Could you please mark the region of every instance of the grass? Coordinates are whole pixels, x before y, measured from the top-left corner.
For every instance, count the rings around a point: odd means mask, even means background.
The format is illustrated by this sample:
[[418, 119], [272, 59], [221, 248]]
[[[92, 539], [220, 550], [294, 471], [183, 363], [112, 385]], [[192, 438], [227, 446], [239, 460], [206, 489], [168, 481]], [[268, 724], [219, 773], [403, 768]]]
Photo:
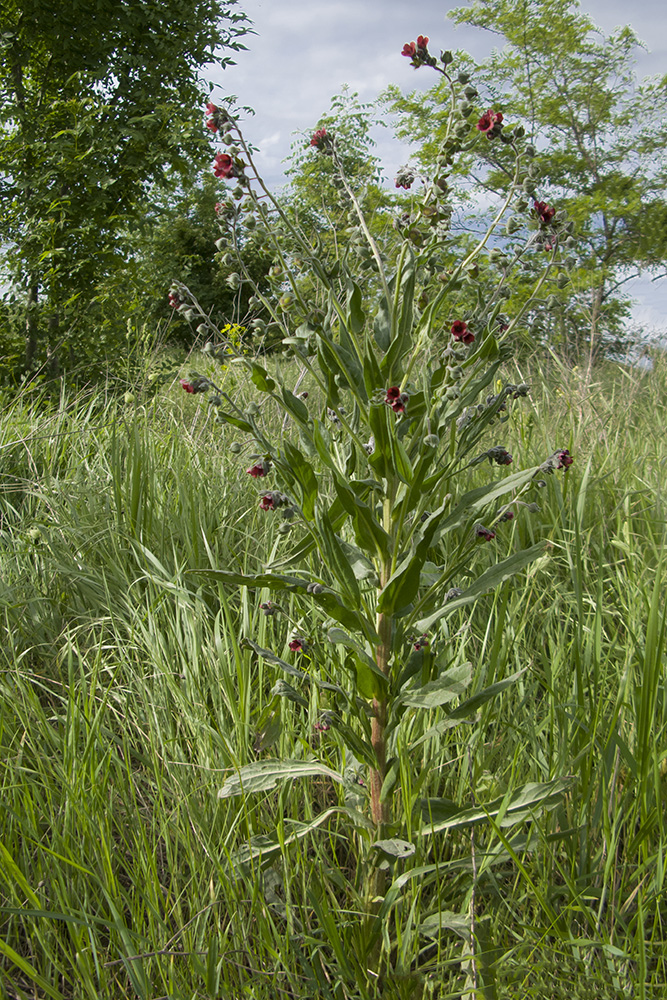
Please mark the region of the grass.
[[[540, 462], [557, 447], [568, 447], [577, 460], [564, 478], [549, 477], [537, 513], [516, 519], [522, 545], [548, 536], [549, 557], [451, 621], [449, 639], [456, 660], [472, 662], [474, 690], [524, 671], [499, 697], [483, 705], [476, 723], [420, 739], [442, 716], [438, 709], [409, 718], [396, 749], [404, 836], [417, 846], [410, 859], [393, 861], [379, 913], [373, 917], [363, 896], [364, 841], [340, 809], [365, 808], [365, 789], [354, 780], [358, 766], [335, 731], [315, 732], [327, 695], [313, 686], [274, 706], [272, 689], [281, 672], [239, 642], [244, 635], [283, 656], [285, 640], [276, 622], [259, 610], [267, 591], [225, 592], [199, 571], [222, 566], [246, 569], [267, 560], [279, 543], [273, 520], [261, 515], [243, 460], [228, 450], [234, 436], [193, 400], [172, 390], [125, 407], [95, 391], [43, 407], [21, 395], [6, 402], [0, 421], [2, 608], [0, 663], [0, 995], [9, 998], [213, 998], [346, 997], [655, 998], [667, 980], [664, 877], [667, 764], [665, 665], [665, 505], [667, 369], [601, 368], [591, 385], [554, 363], [520, 372], [534, 387], [503, 439], [519, 467]], [[522, 784], [566, 777], [573, 779], [556, 804], [521, 823], [488, 822], [418, 839], [419, 802], [440, 796], [471, 807], [502, 798]], [[317, 777], [244, 798], [217, 799], [224, 777], [260, 756], [305, 757], [314, 747], [338, 770], [341, 752], [348, 770], [342, 787]], [[256, 857], [263, 837], [277, 841], [278, 848]], [[327, 821], [306, 833], [307, 825], [329, 808]], [[475, 963], [470, 963], [470, 920], [475, 928]], [[379, 978], [365, 958], [380, 954]], [[231, 392], [248, 391], [226, 374]]]

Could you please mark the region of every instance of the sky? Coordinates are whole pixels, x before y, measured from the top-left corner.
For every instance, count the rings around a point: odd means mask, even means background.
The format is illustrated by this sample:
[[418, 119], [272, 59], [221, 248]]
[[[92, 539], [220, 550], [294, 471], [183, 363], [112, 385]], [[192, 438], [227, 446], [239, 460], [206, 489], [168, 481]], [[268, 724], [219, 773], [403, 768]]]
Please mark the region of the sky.
[[[206, 75], [214, 85], [212, 99], [234, 94], [239, 104], [251, 107], [256, 112], [243, 123], [244, 136], [259, 150], [255, 160], [264, 180], [274, 189], [285, 183], [284, 162], [294, 141], [306, 142], [320, 116], [329, 110], [331, 98], [346, 86], [364, 102], [372, 102], [391, 82], [405, 91], [430, 88], [436, 75], [425, 68], [415, 71], [400, 53], [404, 43], [422, 34], [429, 36], [432, 51], [464, 49], [479, 61], [502, 41], [497, 35], [469, 26], [456, 27], [446, 16], [448, 10], [465, 2], [450, 4], [441, 0], [240, 0], [239, 6], [250, 16], [255, 33], [243, 38], [248, 50], [232, 55], [237, 64], [222, 70], [213, 67]], [[637, 75], [667, 74], [667, 5], [661, 0], [582, 0], [581, 8], [606, 35], [621, 25], [630, 24], [647, 48], [637, 50]], [[667, 332], [667, 278], [654, 281], [647, 275], [626, 285], [635, 302], [632, 319], [648, 328]], [[397, 167], [408, 159], [409, 150], [392, 139], [387, 128], [375, 130], [376, 150], [387, 177], [394, 177]]]

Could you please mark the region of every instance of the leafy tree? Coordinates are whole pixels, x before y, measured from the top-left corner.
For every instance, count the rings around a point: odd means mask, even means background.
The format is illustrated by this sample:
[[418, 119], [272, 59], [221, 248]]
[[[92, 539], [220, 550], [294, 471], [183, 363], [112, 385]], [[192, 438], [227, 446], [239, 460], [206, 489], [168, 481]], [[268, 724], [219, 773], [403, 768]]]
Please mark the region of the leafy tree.
[[[654, 267], [667, 257], [666, 169], [663, 153], [667, 139], [667, 77], [638, 81], [634, 71], [634, 54], [639, 40], [627, 26], [606, 37], [570, 0], [475, 0], [468, 6], [449, 11], [452, 19], [496, 33], [506, 42], [478, 67], [475, 78], [484, 98], [472, 87], [464, 98], [460, 112], [466, 116], [481, 114], [488, 105], [522, 120], [539, 153], [525, 186], [527, 210], [535, 198], [553, 203], [575, 223], [578, 255], [570, 270], [571, 285], [562, 278], [548, 300], [551, 314], [531, 312], [530, 325], [552, 339], [559, 336], [580, 350], [586, 347], [590, 363], [601, 351], [617, 344], [629, 312], [621, 294], [624, 283], [645, 267]], [[399, 117], [399, 135], [424, 143], [418, 158], [427, 165], [434, 161], [443, 126], [441, 83], [422, 96], [414, 93], [403, 99], [395, 90], [387, 95]], [[481, 156], [476, 148], [451, 173], [465, 176], [474, 159], [476, 188], [502, 192], [509, 186], [508, 151], [501, 143], [488, 143]]]
[[80, 355], [99, 307], [131, 253], [130, 229], [142, 217], [155, 189], [166, 189], [191, 180], [211, 149], [199, 115], [205, 93], [198, 72], [208, 62], [229, 63], [219, 51], [243, 48], [239, 38], [249, 30], [246, 15], [236, 10], [237, 0], [147, 0], [126, 4], [108, 0], [6, 0], [0, 18], [3, 58], [0, 64], [0, 191], [4, 206], [0, 220], [5, 266], [14, 302], [24, 308], [26, 335], [25, 364], [29, 368], [49, 356], [52, 369], [62, 362], [62, 342]]

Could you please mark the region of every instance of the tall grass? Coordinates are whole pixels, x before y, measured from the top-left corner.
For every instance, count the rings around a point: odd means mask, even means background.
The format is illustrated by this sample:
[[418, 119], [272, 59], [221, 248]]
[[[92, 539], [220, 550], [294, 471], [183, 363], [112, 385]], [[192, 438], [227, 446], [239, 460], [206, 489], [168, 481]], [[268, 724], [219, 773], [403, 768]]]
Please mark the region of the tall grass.
[[[334, 808], [343, 802], [364, 808], [365, 789], [357, 783], [349, 753], [347, 783], [340, 789], [319, 778], [242, 799], [218, 800], [216, 793], [226, 775], [259, 756], [304, 756], [315, 743], [338, 765], [336, 734], [313, 730], [326, 701], [313, 689], [302, 702], [282, 699], [275, 729], [262, 735], [259, 722], [279, 673], [240, 642], [244, 635], [275, 649], [274, 623], [259, 608], [267, 592], [224, 592], [197, 570], [265, 562], [278, 544], [239, 458], [230, 453], [231, 434], [194, 401], [169, 390], [149, 404], [122, 406], [96, 392], [41, 407], [21, 396], [7, 402], [0, 421], [2, 612], [0, 659], [0, 995], [15, 998], [351, 997], [657, 998], [667, 979], [664, 887], [667, 699], [665, 689], [665, 507], [667, 369], [658, 363], [649, 373], [609, 365], [590, 383], [553, 362], [549, 370], [531, 366], [521, 373], [534, 392], [501, 441], [523, 466], [538, 463], [560, 446], [577, 456], [564, 481], [550, 476], [537, 513], [516, 519], [524, 543], [547, 536], [550, 556], [449, 624], [453, 656], [473, 662], [476, 690], [524, 671], [497, 699], [482, 705], [476, 725], [425, 735], [441, 719], [440, 710], [415, 716], [402, 737], [423, 762], [416, 786], [404, 767], [397, 776], [409, 840], [417, 803], [438, 796], [479, 807], [528, 782], [570, 776], [568, 790], [555, 806], [520, 823], [501, 818], [416, 840], [416, 854], [393, 864], [377, 920], [361, 898], [360, 845]], [[386, 974], [378, 981], [364, 966], [369, 947], [383, 952]], [[319, 827], [307, 827], [328, 806], [332, 811]], [[259, 854], [269, 836], [280, 846]]]

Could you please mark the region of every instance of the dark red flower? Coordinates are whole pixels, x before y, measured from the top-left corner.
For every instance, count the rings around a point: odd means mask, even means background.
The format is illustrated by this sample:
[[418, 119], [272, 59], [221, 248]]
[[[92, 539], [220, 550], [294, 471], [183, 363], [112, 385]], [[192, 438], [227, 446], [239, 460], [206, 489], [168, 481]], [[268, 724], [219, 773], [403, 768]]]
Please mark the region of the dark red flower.
[[170, 292], [168, 296], [168, 302], [170, 306], [174, 309], [178, 309], [182, 303], [180, 298], [175, 292]]
[[211, 102], [206, 103], [206, 110], [209, 114], [213, 114], [217, 112], [219, 110], [217, 106]]
[[293, 652], [307, 652], [308, 647], [304, 639], [296, 638], [289, 642], [289, 649]]
[[246, 470], [253, 478], [262, 477], [266, 475], [270, 467], [268, 462], [262, 462], [256, 464], [252, 467]]
[[415, 179], [414, 173], [409, 168], [401, 167], [395, 179], [395, 184], [396, 188], [410, 189]]
[[409, 397], [407, 393], [401, 393], [399, 386], [394, 386], [387, 389], [384, 402], [392, 407], [395, 413], [401, 413], [405, 412], [406, 407]]
[[329, 145], [331, 138], [324, 127], [316, 131], [312, 136], [310, 141], [310, 145], [316, 148], [320, 151], [324, 150]]
[[184, 391], [188, 393], [195, 393], [196, 391], [193, 385], [189, 381], [185, 379], [181, 379], [180, 384]]
[[511, 454], [504, 448], [500, 446], [497, 446], [488, 450], [487, 455], [491, 463], [494, 462], [499, 465], [507, 465], [512, 464], [513, 459]]
[[273, 493], [269, 493], [262, 495], [260, 501], [260, 509], [265, 510], [274, 510], [276, 507], [275, 501]]
[[534, 209], [541, 223], [546, 225], [550, 224], [555, 215], [556, 209], [543, 201], [534, 200], [533, 205], [534, 205]]
[[457, 320], [452, 325], [450, 329], [454, 339], [467, 345], [473, 343], [475, 339], [474, 334], [469, 330], [465, 321]]
[[218, 132], [218, 126], [213, 118], [211, 118], [206, 120], [206, 127], [213, 132]]
[[503, 116], [502, 112], [496, 112], [492, 109], [488, 109], [477, 122], [477, 129], [486, 134], [490, 139], [499, 134], [502, 128]]
[[214, 173], [216, 177], [228, 178], [232, 178], [236, 176], [236, 169], [231, 156], [226, 153], [218, 153], [215, 158], [214, 163]]
[[424, 36], [418, 35], [416, 44], [418, 49], [425, 51], [427, 48], [429, 40], [429, 36]]
[[430, 644], [428, 636], [426, 634], [422, 634], [415, 642], [413, 636], [413, 647], [415, 651], [419, 651], [424, 648], [428, 648]]
[[557, 461], [556, 468], [559, 469], [563, 468], [566, 469], [573, 463], [574, 459], [570, 454], [568, 449], [561, 449], [555, 453], [554, 457]]
[[495, 533], [491, 530], [480, 524], [476, 526], [475, 533], [477, 537], [482, 538], [486, 541], [491, 541], [496, 537]]
[[405, 43], [401, 55], [411, 58], [415, 56], [417, 48], [415, 42]]

